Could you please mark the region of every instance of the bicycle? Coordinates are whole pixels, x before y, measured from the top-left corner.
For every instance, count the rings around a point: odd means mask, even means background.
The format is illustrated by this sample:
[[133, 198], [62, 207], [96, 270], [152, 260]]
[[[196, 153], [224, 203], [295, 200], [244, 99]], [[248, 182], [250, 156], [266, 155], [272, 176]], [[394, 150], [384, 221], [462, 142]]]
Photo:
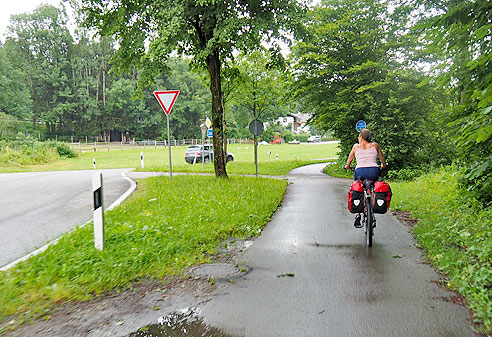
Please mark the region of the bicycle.
[[[366, 178], [363, 182], [358, 176], [358, 181], [362, 182], [364, 195], [364, 205], [362, 215], [362, 223], [361, 228], [363, 226], [366, 238], [366, 243], [368, 247], [372, 247], [372, 241], [374, 234], [374, 229], [376, 226], [376, 219], [374, 213], [373, 207], [374, 187], [374, 181]], [[350, 170], [355, 171], [354, 166]], [[378, 180], [382, 180], [380, 176]]]

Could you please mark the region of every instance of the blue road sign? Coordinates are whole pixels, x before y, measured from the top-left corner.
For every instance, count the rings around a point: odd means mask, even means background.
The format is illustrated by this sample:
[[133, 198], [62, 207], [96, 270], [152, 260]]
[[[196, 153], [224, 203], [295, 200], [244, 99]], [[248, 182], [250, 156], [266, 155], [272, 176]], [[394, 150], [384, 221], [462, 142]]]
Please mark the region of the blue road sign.
[[207, 132], [207, 137], [211, 138], [212, 136], [213, 138], [213, 129], [208, 129]]
[[366, 127], [366, 122], [362, 120], [359, 120], [356, 124], [356, 130], [359, 132], [363, 129], [367, 128]]

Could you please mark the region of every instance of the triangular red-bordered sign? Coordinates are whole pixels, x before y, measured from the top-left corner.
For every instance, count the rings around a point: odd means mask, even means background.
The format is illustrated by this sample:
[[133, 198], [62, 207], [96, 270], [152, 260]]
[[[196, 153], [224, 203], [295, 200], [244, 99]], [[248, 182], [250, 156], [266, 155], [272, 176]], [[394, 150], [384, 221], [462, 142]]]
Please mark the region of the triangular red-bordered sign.
[[179, 90], [170, 90], [166, 91], [154, 91], [154, 94], [156, 98], [166, 114], [167, 115], [169, 115], [174, 104], [180, 92]]

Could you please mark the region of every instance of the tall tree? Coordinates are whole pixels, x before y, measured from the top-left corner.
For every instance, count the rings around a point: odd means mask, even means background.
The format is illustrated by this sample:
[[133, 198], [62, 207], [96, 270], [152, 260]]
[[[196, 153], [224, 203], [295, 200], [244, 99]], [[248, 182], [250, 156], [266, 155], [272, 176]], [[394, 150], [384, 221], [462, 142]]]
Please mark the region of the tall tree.
[[250, 119], [262, 119], [264, 122], [271, 121], [279, 117], [280, 107], [285, 104], [284, 98], [285, 86], [285, 75], [283, 69], [279, 69], [274, 62], [271, 53], [265, 50], [257, 50], [246, 55], [244, 54], [238, 56], [238, 65], [239, 75], [238, 79], [239, 83], [235, 93], [234, 103], [247, 111]]
[[341, 140], [341, 158], [346, 157], [357, 138], [355, 126], [358, 120], [365, 120], [368, 124], [368, 128], [375, 131], [376, 141], [380, 143], [392, 168], [397, 169], [421, 162], [422, 153], [427, 153], [421, 149], [428, 143], [424, 126], [434, 111], [434, 93], [429, 87], [425, 90], [417, 90], [416, 85], [425, 78], [416, 72], [403, 70], [395, 56], [400, 46], [395, 30], [406, 22], [392, 22], [386, 2], [369, 0], [326, 0], [312, 12], [312, 18], [308, 26], [311, 36], [294, 46], [295, 73], [297, 94], [312, 110], [315, 123], [319, 128], [333, 130], [335, 136]]
[[31, 14], [12, 15], [7, 41], [15, 41], [17, 67], [25, 69], [26, 77], [26, 84], [30, 91], [33, 104], [32, 109], [32, 116], [33, 126], [39, 120], [45, 122], [50, 133], [56, 133], [55, 125], [63, 126], [67, 112], [71, 109], [70, 102], [71, 98], [70, 85], [70, 59], [72, 43], [72, 38], [66, 24], [67, 18], [63, 11], [55, 7], [47, 5], [42, 5]]
[[24, 74], [21, 69], [14, 67], [8, 56], [10, 52], [8, 47], [13, 47], [11, 43], [9, 46], [0, 46], [0, 112], [3, 112], [11, 116], [21, 119], [31, 118], [31, 103], [30, 94], [24, 82]]
[[163, 0], [122, 0], [109, 2], [102, 0], [82, 0], [82, 10], [86, 17], [87, 25], [96, 28], [100, 34], [116, 36], [120, 46], [112, 60], [120, 71], [127, 71], [135, 67], [142, 68], [141, 84], [151, 84], [158, 73], [166, 70], [166, 62], [171, 54], [175, 51], [193, 56], [196, 63], [205, 66], [210, 76], [210, 88], [212, 104], [212, 119], [215, 160], [214, 161], [215, 173], [217, 177], [227, 177], [223, 137], [224, 111], [221, 82], [221, 71], [224, 63], [236, 49], [247, 51], [258, 47], [264, 38], [285, 37], [288, 32], [296, 29], [305, 6], [301, 2], [294, 0], [263, 1], [259, 0], [179, 0], [175, 1]]
[[475, 190], [480, 198], [488, 202], [492, 202], [492, 71], [492, 1], [416, 0], [415, 5], [423, 6], [420, 24], [415, 27], [416, 31], [421, 32], [428, 42], [427, 52], [436, 59], [437, 82], [454, 93], [456, 103], [453, 110], [450, 110], [453, 119], [452, 128], [453, 135], [457, 135], [458, 143], [469, 170], [465, 176], [469, 188]]

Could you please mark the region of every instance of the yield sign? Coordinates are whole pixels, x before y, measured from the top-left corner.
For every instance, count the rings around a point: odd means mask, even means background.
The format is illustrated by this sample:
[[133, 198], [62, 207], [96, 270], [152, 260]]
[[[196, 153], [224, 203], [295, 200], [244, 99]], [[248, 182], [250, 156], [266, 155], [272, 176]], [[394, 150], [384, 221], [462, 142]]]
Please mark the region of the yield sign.
[[178, 90], [171, 90], [167, 91], [154, 91], [154, 94], [156, 98], [166, 114], [166, 115], [170, 116], [169, 115], [178, 95], [179, 95], [180, 91]]

